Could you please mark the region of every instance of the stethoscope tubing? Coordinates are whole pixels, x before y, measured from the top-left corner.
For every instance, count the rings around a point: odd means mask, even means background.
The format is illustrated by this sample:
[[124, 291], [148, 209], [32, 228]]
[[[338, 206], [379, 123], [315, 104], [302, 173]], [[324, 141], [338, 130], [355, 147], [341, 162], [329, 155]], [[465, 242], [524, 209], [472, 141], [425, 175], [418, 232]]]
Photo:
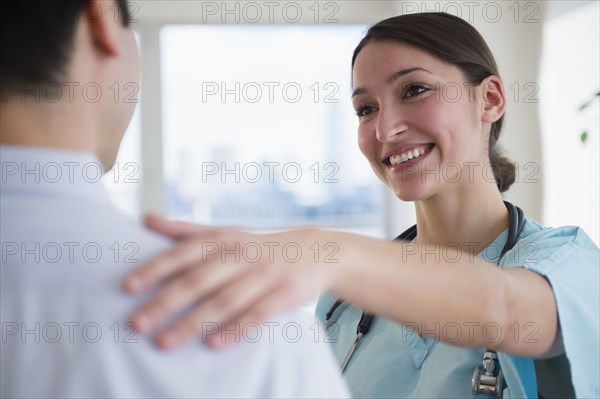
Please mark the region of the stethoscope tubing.
[[[498, 265], [505, 254], [516, 245], [517, 240], [523, 228], [525, 221], [524, 213], [522, 209], [505, 200], [504, 203], [509, 213], [509, 225], [507, 239], [498, 259]], [[344, 373], [354, 353], [358, 347], [363, 337], [369, 332], [372, 325], [376, 318], [374, 314], [363, 312], [360, 320], [357, 326], [357, 334], [353, 343], [342, 362], [341, 368], [341, 372]], [[346, 301], [337, 300], [326, 314], [325, 321], [325, 329], [328, 329], [339, 317], [345, 308], [343, 305]], [[417, 226], [414, 225], [398, 236], [395, 240], [411, 241], [415, 239], [417, 234]], [[337, 312], [337, 317], [333, 317]]]

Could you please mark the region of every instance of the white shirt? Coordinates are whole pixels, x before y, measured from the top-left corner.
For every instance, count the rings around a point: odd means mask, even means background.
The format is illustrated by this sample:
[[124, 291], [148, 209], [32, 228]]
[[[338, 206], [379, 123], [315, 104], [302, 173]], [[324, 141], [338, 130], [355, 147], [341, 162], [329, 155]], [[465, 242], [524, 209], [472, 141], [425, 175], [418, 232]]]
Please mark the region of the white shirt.
[[[205, 348], [200, 339], [178, 350], [166, 352], [155, 347], [150, 339], [127, 328], [127, 316], [146, 298], [126, 295], [121, 288], [121, 281], [126, 272], [170, 246], [169, 242], [122, 215], [111, 205], [98, 177], [100, 163], [92, 154], [3, 145], [0, 149], [1, 175], [0, 215], [1, 221], [1, 287], [0, 316], [2, 325], [0, 390], [2, 397], [335, 397], [349, 397], [348, 391], [319, 324], [304, 312], [292, 311], [270, 322], [239, 327], [249, 333], [245, 341], [222, 352]], [[207, 322], [206, 331], [212, 331], [213, 325]]]

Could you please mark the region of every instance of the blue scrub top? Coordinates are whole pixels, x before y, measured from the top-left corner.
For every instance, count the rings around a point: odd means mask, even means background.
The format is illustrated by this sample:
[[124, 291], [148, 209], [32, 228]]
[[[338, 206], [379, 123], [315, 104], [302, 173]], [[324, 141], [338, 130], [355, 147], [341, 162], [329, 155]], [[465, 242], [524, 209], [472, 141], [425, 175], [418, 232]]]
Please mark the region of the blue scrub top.
[[[552, 391], [552, 384], [567, 385], [571, 381], [578, 398], [600, 397], [600, 327], [600, 250], [582, 230], [576, 227], [546, 228], [527, 218], [516, 245], [500, 260], [500, 267], [522, 267], [532, 270], [545, 277], [552, 286], [558, 309], [562, 343], [568, 362], [564, 362], [567, 366], [557, 370], [554, 361], [536, 361], [538, 369], [549, 363], [550, 379], [541, 381], [540, 394], [547, 386]], [[406, 326], [378, 316], [374, 321], [368, 334], [364, 336], [348, 365], [344, 373], [354, 398], [413, 398], [420, 397], [471, 398], [471, 379], [474, 368], [482, 363], [484, 348], [461, 348], [418, 335]], [[503, 398], [537, 398], [536, 367], [533, 360], [502, 353], [498, 354], [507, 385], [503, 393]], [[331, 343], [340, 364], [354, 341], [362, 310], [343, 303], [332, 318], [335, 322], [327, 331], [327, 338]], [[506, 230], [478, 256], [495, 264], [507, 238]], [[325, 294], [318, 301], [316, 312], [322, 321], [336, 299]], [[459, 325], [450, 324], [435, 326], [443, 336], [451, 340], [459, 334]], [[498, 330], [491, 324], [487, 330], [490, 336]], [[531, 332], [531, 340], [535, 333], [532, 325]], [[515, 331], [501, 332], [507, 335]]]

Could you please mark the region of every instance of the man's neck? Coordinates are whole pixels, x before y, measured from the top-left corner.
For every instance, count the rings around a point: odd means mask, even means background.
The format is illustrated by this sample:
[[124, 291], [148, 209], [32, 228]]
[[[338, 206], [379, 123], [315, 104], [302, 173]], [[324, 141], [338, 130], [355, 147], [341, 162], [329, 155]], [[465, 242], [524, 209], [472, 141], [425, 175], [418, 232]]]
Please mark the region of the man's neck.
[[0, 134], [0, 144], [38, 147], [69, 150], [81, 152], [89, 152], [99, 156], [97, 149], [96, 135], [94, 125], [83, 107], [79, 107], [75, 104], [64, 103], [60, 101], [56, 103], [35, 103], [34, 99], [29, 100], [19, 101], [14, 100], [1, 103]]

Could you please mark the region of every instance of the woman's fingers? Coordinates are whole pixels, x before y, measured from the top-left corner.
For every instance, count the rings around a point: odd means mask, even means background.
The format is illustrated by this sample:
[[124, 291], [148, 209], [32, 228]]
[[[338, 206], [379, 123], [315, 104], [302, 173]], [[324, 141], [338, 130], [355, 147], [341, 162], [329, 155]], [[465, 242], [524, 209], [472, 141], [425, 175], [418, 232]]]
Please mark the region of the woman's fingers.
[[123, 284], [125, 289], [132, 293], [141, 293], [155, 286], [164, 279], [171, 277], [180, 272], [196, 264], [197, 265], [207, 261], [207, 256], [205, 256], [205, 250], [202, 239], [191, 239], [177, 245], [176, 247], [152, 259], [130, 273], [125, 278]]
[[[157, 343], [164, 348], [175, 348], [201, 335], [206, 339], [215, 333], [231, 336], [232, 342], [239, 341], [239, 336], [245, 327], [236, 321], [241, 315], [253, 322], [258, 322], [262, 321], [259, 314], [253, 314], [248, 319], [247, 310], [264, 297], [272, 294], [277, 284], [279, 274], [273, 264], [264, 264], [245, 267], [245, 272], [216, 289], [210, 296], [196, 305], [185, 317], [170, 328], [159, 334], [156, 338]], [[233, 321], [228, 328], [223, 329], [227, 322]]]
[[[170, 277], [195, 263], [205, 262], [207, 253], [214, 250], [216, 238], [222, 235], [222, 231], [184, 222], [168, 220], [158, 215], [148, 214], [145, 218], [146, 226], [160, 233], [177, 240], [184, 240], [172, 249], [150, 260], [126, 276], [123, 282], [123, 288], [132, 293], [140, 293], [154, 286], [163, 280]], [[212, 246], [205, 245], [208, 240], [212, 242]]]
[[147, 214], [144, 219], [144, 224], [149, 228], [159, 233], [169, 237], [175, 240], [179, 240], [191, 237], [205, 234], [209, 234], [216, 230], [195, 224], [186, 222], [169, 220], [161, 216], [154, 214]]
[[[253, 333], [253, 327], [273, 316], [297, 306], [303, 299], [297, 297], [291, 293], [287, 284], [278, 284], [267, 294], [257, 300], [252, 306], [248, 307], [244, 313], [239, 315], [238, 319], [221, 325], [219, 330], [207, 334], [203, 337], [208, 346], [219, 349], [224, 348], [248, 338], [244, 334]], [[239, 335], [229, 333], [235, 330], [239, 325]], [[274, 325], [270, 324], [269, 329]]]
[[137, 325], [141, 333], [149, 332], [175, 315], [183, 311], [222, 286], [241, 273], [240, 265], [234, 264], [216, 264], [192, 267], [181, 273], [171, 280], [165, 287], [161, 288], [157, 295], [139, 309], [131, 316], [130, 321]]

